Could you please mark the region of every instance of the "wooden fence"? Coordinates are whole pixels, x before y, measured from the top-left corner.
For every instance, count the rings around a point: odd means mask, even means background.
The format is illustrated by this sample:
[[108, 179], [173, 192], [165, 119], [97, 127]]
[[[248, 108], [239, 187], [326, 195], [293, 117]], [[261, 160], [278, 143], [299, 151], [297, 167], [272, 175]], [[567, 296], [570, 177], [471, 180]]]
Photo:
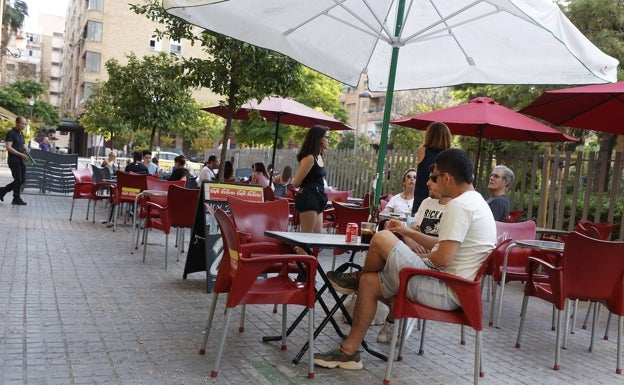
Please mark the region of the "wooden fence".
[[[533, 219], [541, 227], [572, 230], [581, 217], [596, 221], [608, 221], [618, 224], [611, 239], [624, 240], [624, 229], [622, 215], [623, 198], [622, 173], [624, 169], [624, 159], [622, 153], [616, 153], [610, 160], [596, 153], [570, 152], [533, 152], [517, 156], [505, 155], [503, 159], [498, 159], [491, 153], [482, 154], [474, 185], [484, 197], [488, 197], [487, 184], [490, 171], [497, 164], [504, 164], [516, 173], [516, 182], [514, 188], [509, 194], [513, 210], [523, 210], [522, 220]], [[361, 151], [354, 155], [352, 150], [331, 150], [324, 156], [328, 184], [337, 190], [353, 190], [353, 195], [361, 197], [367, 192], [371, 192], [376, 172], [377, 153], [373, 151]], [[404, 170], [415, 166], [415, 151], [397, 151], [389, 150], [386, 155], [381, 195], [401, 191], [401, 176]], [[234, 168], [247, 168], [255, 162], [270, 163], [271, 149], [236, 149], [228, 151], [228, 156], [234, 163]], [[287, 164], [297, 171], [296, 150], [277, 150], [275, 171], [280, 172]]]

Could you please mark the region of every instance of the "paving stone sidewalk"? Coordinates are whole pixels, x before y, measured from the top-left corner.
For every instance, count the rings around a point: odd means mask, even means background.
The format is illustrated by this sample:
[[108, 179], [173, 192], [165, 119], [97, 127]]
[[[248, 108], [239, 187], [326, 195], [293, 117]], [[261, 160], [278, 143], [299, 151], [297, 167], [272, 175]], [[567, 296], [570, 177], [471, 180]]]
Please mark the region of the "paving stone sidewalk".
[[[155, 230], [150, 237], [147, 260], [143, 264], [140, 253], [132, 254], [131, 227], [123, 224], [115, 233], [100, 222], [106, 217], [106, 210], [100, 202], [96, 211], [96, 221], [85, 220], [86, 201], [77, 201], [72, 222], [68, 220], [72, 197], [40, 195], [27, 191], [23, 196], [28, 206], [12, 206], [10, 193], [0, 206], [0, 384], [238, 384], [382, 384], [386, 364], [366, 353], [362, 354], [364, 369], [359, 371], [316, 369], [315, 379], [308, 379], [305, 360], [295, 367], [290, 361], [306, 339], [305, 325], [296, 330], [289, 340], [289, 350], [282, 351], [278, 342], [261, 342], [261, 336], [279, 333], [281, 315], [272, 313], [273, 306], [248, 306], [244, 334], [238, 334], [238, 311], [233, 318], [219, 376], [215, 380], [210, 374], [223, 319], [223, 299], [220, 303], [206, 356], [197, 354], [212, 295], [206, 293], [205, 273], [195, 273], [182, 280], [185, 254], [176, 262], [171, 238], [168, 270], [164, 271], [164, 236]], [[582, 303], [575, 333], [570, 336], [568, 349], [563, 351], [561, 371], [552, 370], [554, 355], [554, 332], [550, 331], [551, 307], [535, 298], [529, 304], [529, 319], [521, 350], [514, 348], [522, 296], [520, 284], [510, 284], [505, 292], [505, 302], [501, 329], [485, 327], [483, 337], [485, 377], [480, 379], [482, 384], [623, 384], [624, 377], [615, 373], [617, 322], [612, 322], [609, 341], [603, 340], [604, 324], [601, 320], [594, 353], [588, 353], [590, 331], [579, 328], [587, 306]], [[472, 384], [474, 333], [468, 329], [466, 346], [459, 345], [459, 326], [429, 322], [424, 356], [417, 355], [419, 335], [414, 331], [403, 361], [394, 364], [392, 384]], [[324, 351], [334, 347], [338, 341], [330, 326], [316, 340], [315, 351]], [[0, 186], [11, 181], [7, 168], [0, 168]], [[371, 326], [367, 339], [373, 342], [380, 326]], [[331, 253], [323, 252], [320, 257], [323, 264], [331, 265]], [[485, 325], [489, 316], [489, 302], [484, 302]], [[387, 351], [388, 345], [372, 343], [378, 350]], [[301, 310], [292, 306], [290, 320]], [[323, 311], [317, 306], [317, 322]]]

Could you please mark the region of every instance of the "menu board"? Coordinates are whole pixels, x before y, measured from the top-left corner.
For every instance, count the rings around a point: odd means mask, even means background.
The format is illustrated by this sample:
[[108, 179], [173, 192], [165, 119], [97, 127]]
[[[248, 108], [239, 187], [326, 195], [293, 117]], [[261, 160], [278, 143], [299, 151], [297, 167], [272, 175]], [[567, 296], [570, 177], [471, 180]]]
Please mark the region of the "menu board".
[[206, 271], [207, 291], [210, 292], [214, 286], [215, 280], [218, 273], [218, 268], [223, 252], [223, 244], [218, 225], [213, 213], [220, 208], [230, 214], [227, 198], [231, 196], [250, 201], [264, 202], [263, 189], [260, 185], [214, 182], [204, 182], [201, 186], [201, 191], [194, 223], [191, 234], [191, 238], [184, 270], [183, 278], [186, 279], [187, 275], [196, 272]]

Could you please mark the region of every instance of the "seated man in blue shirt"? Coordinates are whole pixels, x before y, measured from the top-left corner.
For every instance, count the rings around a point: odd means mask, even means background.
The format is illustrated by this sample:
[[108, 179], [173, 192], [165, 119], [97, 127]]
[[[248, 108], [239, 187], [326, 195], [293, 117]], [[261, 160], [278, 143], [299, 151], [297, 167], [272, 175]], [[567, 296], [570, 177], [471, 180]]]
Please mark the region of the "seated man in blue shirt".
[[506, 194], [514, 185], [515, 176], [512, 170], [503, 165], [496, 165], [493, 169], [489, 179], [488, 188], [491, 194], [487, 201], [496, 221], [504, 221], [509, 216], [510, 208], [510, 202]]

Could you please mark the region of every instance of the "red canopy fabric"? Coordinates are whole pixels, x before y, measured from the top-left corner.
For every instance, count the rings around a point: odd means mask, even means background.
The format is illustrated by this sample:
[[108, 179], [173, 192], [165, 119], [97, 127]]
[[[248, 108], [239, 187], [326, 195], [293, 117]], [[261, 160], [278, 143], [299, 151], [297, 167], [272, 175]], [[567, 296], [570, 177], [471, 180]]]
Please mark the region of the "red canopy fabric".
[[[279, 121], [280, 124], [289, 124], [308, 128], [314, 125], [321, 125], [326, 126], [331, 130], [351, 130], [351, 127], [331, 117], [309, 107], [292, 99], [283, 98], [276, 96], [264, 98], [259, 104], [255, 99], [244, 104], [234, 115], [234, 119], [239, 120], [250, 120], [249, 111], [253, 110], [257, 110], [262, 117], [268, 121], [274, 122]], [[210, 112], [226, 118], [227, 116], [227, 106], [218, 105], [216, 106], [202, 108], [202, 110]]]
[[519, 112], [543, 119], [555, 125], [581, 128], [624, 135], [624, 82], [613, 83], [570, 88], [547, 91], [529, 105]]
[[577, 139], [501, 105], [492, 99], [485, 97], [477, 97], [464, 104], [399, 119], [392, 120], [391, 123], [403, 126], [424, 130], [432, 122], [438, 121], [446, 123], [452, 134], [457, 135], [494, 139], [524, 141], [552, 142], [577, 141]]

